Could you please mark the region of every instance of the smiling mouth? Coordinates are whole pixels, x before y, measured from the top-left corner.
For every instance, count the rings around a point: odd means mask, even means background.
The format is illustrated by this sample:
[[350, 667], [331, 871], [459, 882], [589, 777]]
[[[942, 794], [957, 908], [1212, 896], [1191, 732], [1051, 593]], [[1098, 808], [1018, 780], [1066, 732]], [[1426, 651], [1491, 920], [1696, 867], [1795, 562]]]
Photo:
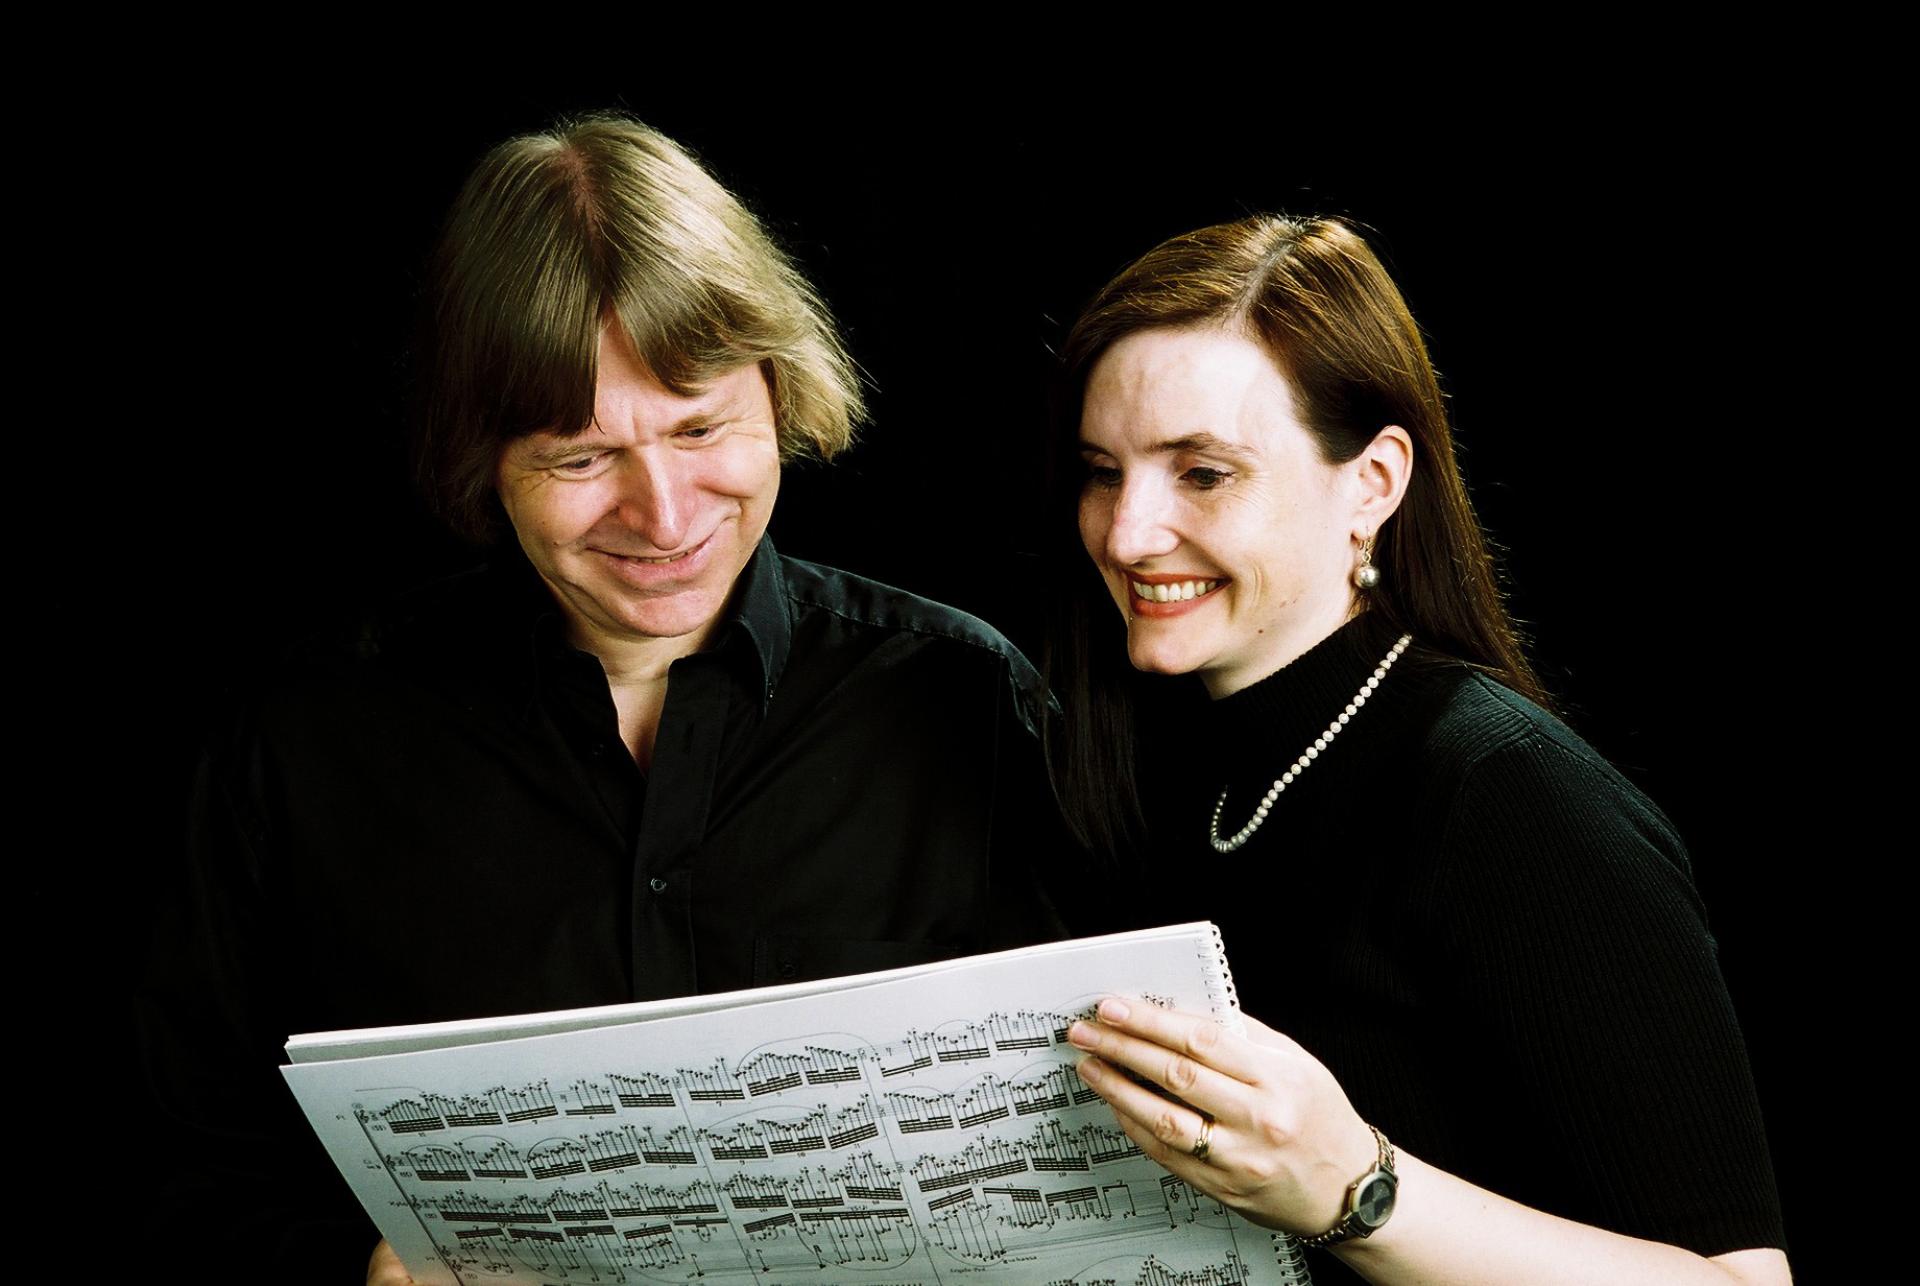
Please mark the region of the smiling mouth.
[[1167, 603], [1191, 600], [1211, 592], [1226, 582], [1220, 579], [1201, 579], [1151, 584], [1129, 578], [1131, 589], [1136, 598], [1148, 602]]
[[709, 536], [684, 550], [674, 554], [663, 556], [645, 556], [628, 554], [613, 550], [599, 550], [608, 557], [624, 562], [652, 566], [669, 565], [686, 560], [704, 549], [713, 537]]
[[674, 555], [663, 557], [646, 557], [614, 553], [612, 556], [626, 561], [652, 565], [663, 565], [685, 560], [694, 550], [688, 550]]

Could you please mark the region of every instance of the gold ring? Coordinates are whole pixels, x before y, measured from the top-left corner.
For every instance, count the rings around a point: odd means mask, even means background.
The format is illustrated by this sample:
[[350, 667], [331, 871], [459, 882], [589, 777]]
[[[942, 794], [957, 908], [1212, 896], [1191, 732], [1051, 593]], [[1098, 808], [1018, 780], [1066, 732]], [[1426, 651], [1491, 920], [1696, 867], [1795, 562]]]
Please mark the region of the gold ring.
[[1191, 1155], [1198, 1160], [1206, 1161], [1210, 1155], [1211, 1147], [1211, 1135], [1215, 1121], [1209, 1116], [1203, 1115], [1198, 1136], [1191, 1150]]

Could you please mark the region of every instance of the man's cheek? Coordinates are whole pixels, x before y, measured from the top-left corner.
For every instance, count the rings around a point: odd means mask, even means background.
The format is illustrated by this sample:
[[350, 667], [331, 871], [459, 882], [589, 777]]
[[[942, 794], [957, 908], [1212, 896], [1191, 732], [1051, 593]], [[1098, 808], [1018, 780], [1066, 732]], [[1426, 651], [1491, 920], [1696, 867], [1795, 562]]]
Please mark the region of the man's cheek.
[[716, 457], [707, 478], [708, 488], [742, 500], [763, 499], [770, 504], [777, 490], [779, 479], [779, 461], [776, 448], [770, 440], [743, 439], [730, 445], [733, 449]]

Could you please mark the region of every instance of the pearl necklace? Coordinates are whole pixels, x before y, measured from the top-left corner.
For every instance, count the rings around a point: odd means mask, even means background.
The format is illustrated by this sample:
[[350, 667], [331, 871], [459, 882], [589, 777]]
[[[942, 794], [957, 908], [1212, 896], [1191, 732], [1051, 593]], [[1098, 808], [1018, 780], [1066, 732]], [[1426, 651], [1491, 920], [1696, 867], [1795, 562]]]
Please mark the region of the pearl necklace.
[[1403, 634], [1380, 664], [1373, 671], [1351, 701], [1291, 766], [1276, 780], [1257, 806], [1250, 820], [1232, 837], [1222, 840], [1219, 827], [1229, 788], [1223, 787], [1209, 823], [1209, 840], [1215, 851], [1222, 854], [1231, 853], [1244, 845], [1264, 821], [1278, 797], [1329, 746], [1340, 731], [1365, 703], [1412, 641], [1410, 634]]

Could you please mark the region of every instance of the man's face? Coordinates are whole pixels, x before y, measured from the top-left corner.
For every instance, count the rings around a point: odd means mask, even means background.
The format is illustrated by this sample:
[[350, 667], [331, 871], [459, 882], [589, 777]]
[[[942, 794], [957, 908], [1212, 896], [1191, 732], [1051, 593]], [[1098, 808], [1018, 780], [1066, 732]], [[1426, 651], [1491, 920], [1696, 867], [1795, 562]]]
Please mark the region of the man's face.
[[562, 605], [575, 643], [593, 652], [658, 638], [683, 640], [682, 654], [703, 646], [771, 518], [781, 471], [775, 422], [767, 383], [757, 364], [723, 373], [690, 398], [667, 390], [644, 368], [617, 323], [601, 330], [594, 424], [579, 434], [536, 433], [513, 441], [502, 452], [496, 479], [499, 494], [523, 551]]

